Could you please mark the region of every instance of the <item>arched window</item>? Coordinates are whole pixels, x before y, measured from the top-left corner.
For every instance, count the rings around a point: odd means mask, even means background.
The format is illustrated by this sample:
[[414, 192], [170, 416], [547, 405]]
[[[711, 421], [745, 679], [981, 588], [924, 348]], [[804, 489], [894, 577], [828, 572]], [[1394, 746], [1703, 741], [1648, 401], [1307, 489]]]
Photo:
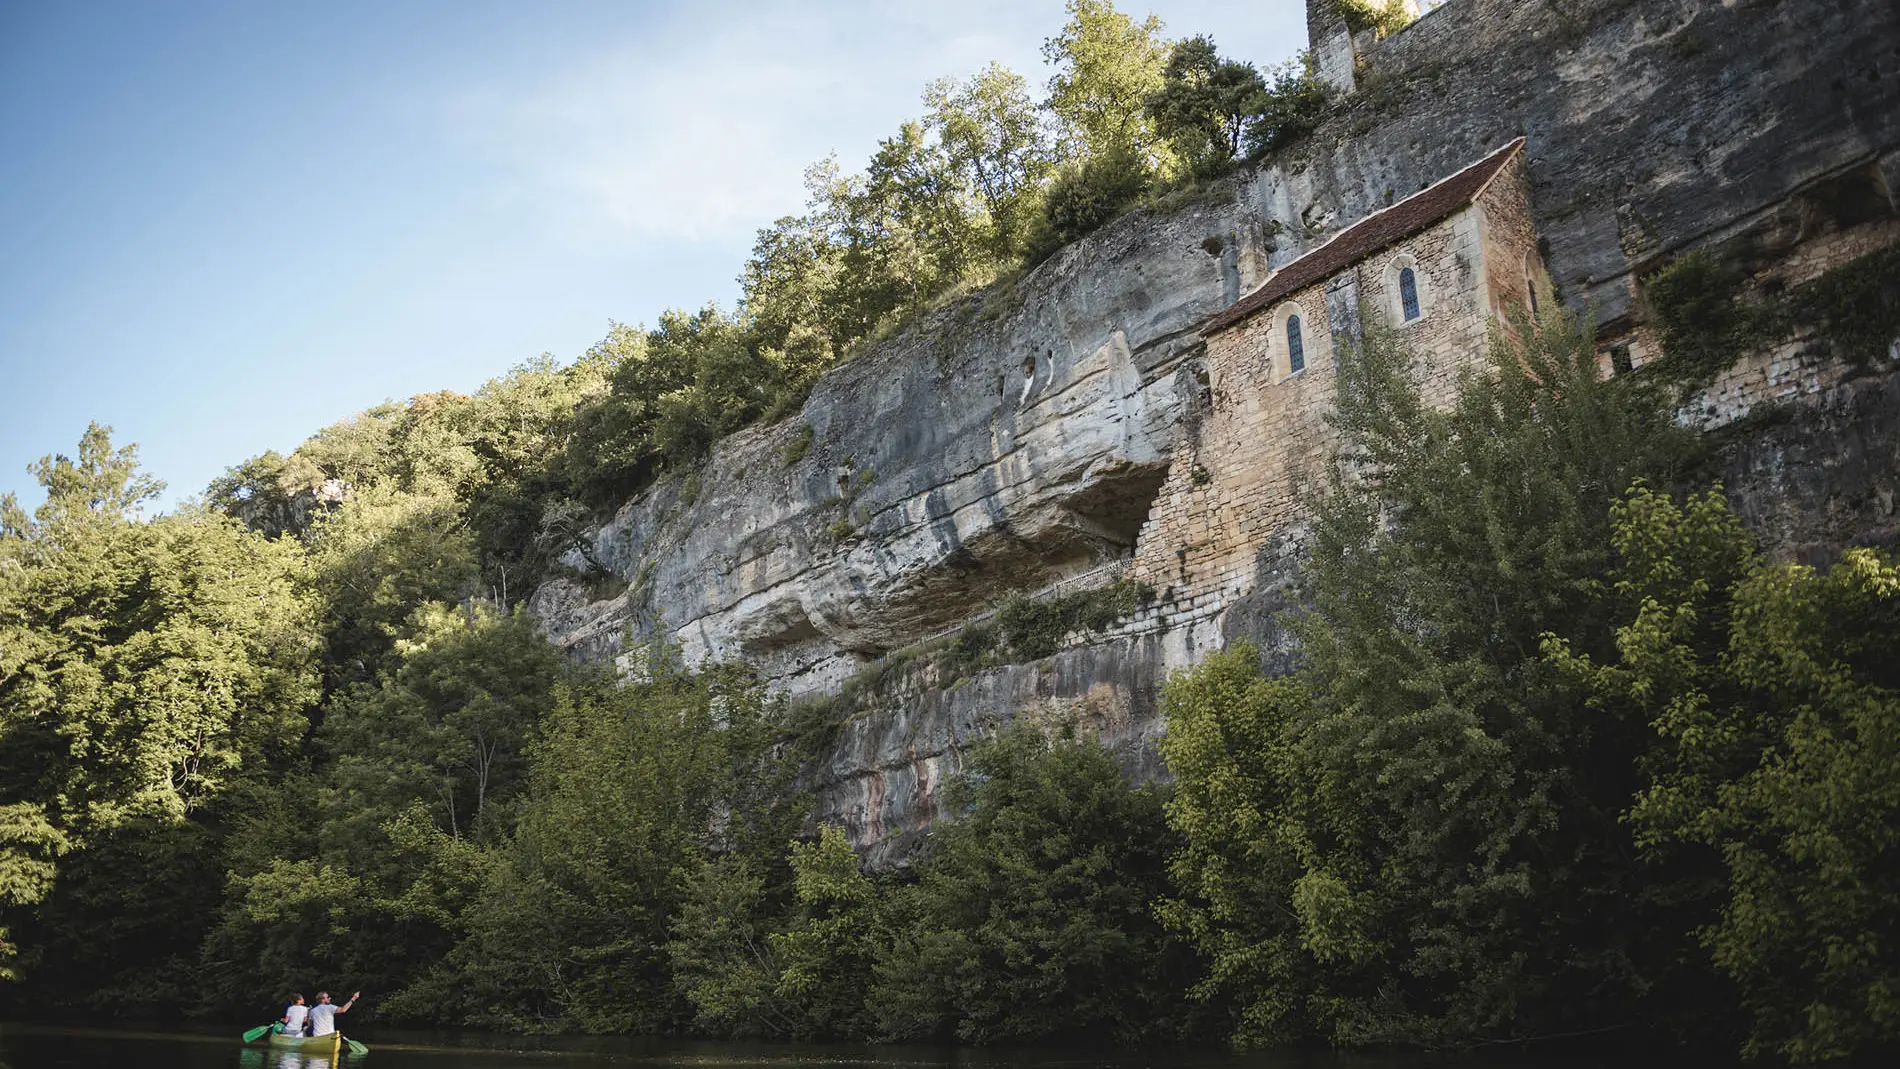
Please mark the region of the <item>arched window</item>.
[[1410, 251], [1400, 250], [1385, 265], [1382, 275], [1381, 309], [1397, 326], [1406, 327], [1427, 318], [1430, 280], [1426, 278], [1416, 258]]
[[1409, 265], [1401, 270], [1398, 278], [1403, 320], [1407, 322], [1419, 318], [1420, 309], [1415, 271]]
[[1290, 369], [1292, 373], [1300, 372], [1304, 366], [1303, 342], [1300, 315], [1288, 315], [1286, 323]]

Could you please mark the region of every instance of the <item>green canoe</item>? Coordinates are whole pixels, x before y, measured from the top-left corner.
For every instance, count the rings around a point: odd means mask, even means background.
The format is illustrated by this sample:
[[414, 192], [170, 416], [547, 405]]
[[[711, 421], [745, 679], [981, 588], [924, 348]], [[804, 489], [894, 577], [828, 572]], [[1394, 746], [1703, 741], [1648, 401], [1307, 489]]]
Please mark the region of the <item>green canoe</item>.
[[306, 1036], [278, 1033], [272, 1033], [269, 1037], [269, 1046], [274, 1049], [293, 1050], [312, 1055], [329, 1056], [334, 1062], [341, 1053], [342, 1034], [334, 1032], [324, 1036]]

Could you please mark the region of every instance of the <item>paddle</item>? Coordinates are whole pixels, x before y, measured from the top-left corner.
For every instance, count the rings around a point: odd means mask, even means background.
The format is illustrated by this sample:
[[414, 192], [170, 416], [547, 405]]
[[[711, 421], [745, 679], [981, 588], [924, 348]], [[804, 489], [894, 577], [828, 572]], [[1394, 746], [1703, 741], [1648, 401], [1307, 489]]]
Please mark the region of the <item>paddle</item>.
[[369, 1053], [370, 1048], [366, 1045], [345, 1036], [342, 1039], [347, 1048], [348, 1053], [353, 1056], [361, 1057]]
[[277, 1022], [273, 1022], [269, 1024], [248, 1030], [243, 1035], [243, 1041], [247, 1043], [253, 1042], [262, 1037], [274, 1027]]

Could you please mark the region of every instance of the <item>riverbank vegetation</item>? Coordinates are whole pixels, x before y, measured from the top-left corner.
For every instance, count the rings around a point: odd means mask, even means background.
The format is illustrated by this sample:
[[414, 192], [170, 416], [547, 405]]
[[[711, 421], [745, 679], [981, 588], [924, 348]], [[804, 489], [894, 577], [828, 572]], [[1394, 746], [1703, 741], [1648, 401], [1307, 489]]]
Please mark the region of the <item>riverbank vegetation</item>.
[[[1810, 1063], [1892, 1051], [1900, 1035], [1900, 564], [1867, 548], [1820, 568], [1764, 560], [1703, 469], [1660, 378], [1598, 375], [1589, 331], [1553, 313], [1515, 326], [1442, 412], [1424, 405], [1406, 348], [1379, 330], [1342, 356], [1334, 418], [1346, 444], [1315, 500], [1298, 673], [1267, 679], [1244, 644], [1212, 655], [1165, 687], [1167, 784], [1138, 783], [1071, 722], [1027, 721], [970, 751], [944, 811], [906, 868], [865, 873], [844, 830], [818, 823], [796, 777], [814, 733], [740, 666], [687, 666], [660, 643], [615, 666], [572, 664], [542, 639], [520, 602], [549, 573], [614, 581], [584, 535], [595, 513], [740, 425], [789, 413], [823, 367], [954, 287], [1029, 263], [1144, 197], [1298, 133], [1325, 102], [1296, 67], [1268, 82], [1199, 39], [1178, 42], [1096, 0], [1078, 0], [1048, 51], [1057, 73], [1042, 104], [1002, 68], [929, 88], [925, 118], [886, 143], [862, 175], [815, 168], [810, 212], [762, 232], [738, 312], [668, 313], [653, 330], [619, 326], [574, 364], [532, 363], [468, 396], [440, 393], [380, 407], [227, 472], [199, 503], [147, 519], [158, 486], [101, 426], [34, 467], [45, 503], [0, 506], [0, 1005], [10, 1014], [263, 1017], [288, 988], [364, 988], [370, 1019], [543, 1032], [644, 1032], [806, 1039], [1299, 1043], [1452, 1049], [1597, 1035]], [[1074, 630], [1110, 626], [1145, 598], [1124, 584], [1051, 602], [1012, 601], [991, 625], [929, 651], [974, 664], [998, 647], [1034, 657]]]
[[100, 428], [35, 468], [48, 497], [32, 517], [8, 503], [0, 546], [0, 769], [9, 1004], [38, 1013], [119, 1010], [162, 983], [205, 1015], [254, 1014], [278, 990], [320, 981], [375, 990], [380, 1019], [536, 1031], [677, 1032], [798, 1039], [1152, 1042], [1223, 1036], [1244, 1047], [1300, 1042], [1449, 1049], [1554, 1036], [1621, 1035], [1812, 1063], [1893, 1045], [1900, 767], [1900, 563], [1860, 548], [1825, 569], [1765, 561], [1717, 489], [1698, 483], [1697, 440], [1673, 421], [1668, 381], [1599, 376], [1588, 331], [1554, 314], [1498, 338], [1488, 371], [1468, 374], [1449, 410], [1425, 406], [1404, 346], [1377, 330], [1342, 360], [1334, 420], [1347, 441], [1315, 506], [1299, 672], [1270, 680], [1243, 643], [1166, 685], [1168, 786], [1131, 784], [1108, 753], [1061, 720], [1024, 723], [971, 751], [939, 823], [907, 869], [867, 875], [840, 828], [810, 824], [795, 717], [739, 667], [688, 669], [661, 646], [615, 672], [568, 663], [479, 584], [478, 548], [442, 467], [393, 463], [401, 437], [324, 443], [355, 463], [360, 489], [296, 535], [267, 536], [210, 507], [139, 519], [156, 486]]

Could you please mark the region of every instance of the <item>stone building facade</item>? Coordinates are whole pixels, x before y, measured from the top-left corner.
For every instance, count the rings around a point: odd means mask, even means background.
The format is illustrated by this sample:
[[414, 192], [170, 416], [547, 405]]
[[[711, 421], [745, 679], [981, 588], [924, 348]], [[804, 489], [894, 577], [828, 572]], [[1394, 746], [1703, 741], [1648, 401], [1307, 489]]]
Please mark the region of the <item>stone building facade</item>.
[[1149, 518], [1139, 534], [1130, 575], [1164, 594], [1146, 622], [1172, 628], [1216, 615], [1256, 586], [1261, 552], [1297, 556], [1308, 508], [1307, 495], [1337, 443], [1329, 423], [1339, 353], [1363, 333], [1365, 316], [1375, 317], [1399, 332], [1420, 359], [1421, 385], [1431, 403], [1448, 404], [1462, 368], [1483, 360], [1489, 331], [1500, 328], [1513, 308], [1529, 310], [1550, 297], [1531, 219], [1521, 139], [1412, 196], [1366, 218], [1272, 274], [1257, 290], [1209, 320], [1204, 328], [1207, 393], [1200, 419], [1187, 421]]

